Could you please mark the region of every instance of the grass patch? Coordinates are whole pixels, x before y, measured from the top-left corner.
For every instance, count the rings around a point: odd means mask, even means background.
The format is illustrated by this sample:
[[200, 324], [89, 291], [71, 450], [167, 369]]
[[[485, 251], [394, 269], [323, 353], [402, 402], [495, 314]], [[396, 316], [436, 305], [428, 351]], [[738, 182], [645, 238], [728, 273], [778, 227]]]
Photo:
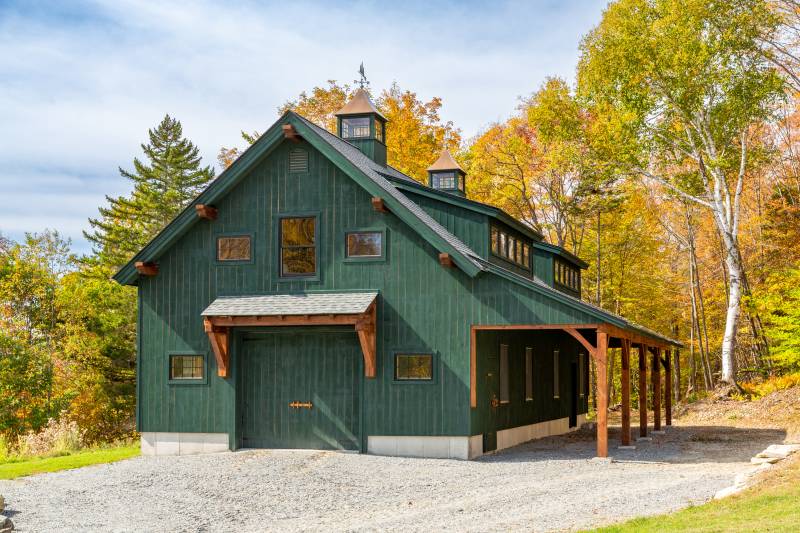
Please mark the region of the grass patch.
[[737, 495], [698, 506], [689, 508], [667, 515], [635, 519], [621, 524], [595, 530], [599, 532], [610, 533], [686, 531], [711, 533], [716, 532], [793, 532], [800, 531], [800, 458], [795, 458], [776, 468], [777, 472], [770, 472], [769, 477], [756, 486]]
[[140, 455], [140, 448], [137, 444], [97, 449], [90, 449], [63, 456], [41, 458], [11, 459], [0, 463], [0, 479], [13, 479], [19, 477], [42, 473], [73, 469], [96, 464], [110, 463]]

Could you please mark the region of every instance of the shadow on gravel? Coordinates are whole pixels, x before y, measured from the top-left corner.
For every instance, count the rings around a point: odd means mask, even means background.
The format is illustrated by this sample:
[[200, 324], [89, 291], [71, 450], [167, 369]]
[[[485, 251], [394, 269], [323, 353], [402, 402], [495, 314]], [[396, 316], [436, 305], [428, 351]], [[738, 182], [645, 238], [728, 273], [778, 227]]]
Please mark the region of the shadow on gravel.
[[[636, 450], [620, 450], [620, 427], [609, 427], [609, 457], [616, 462], [631, 462], [686, 464], [697, 463], [734, 463], [749, 462], [750, 458], [771, 444], [782, 443], [786, 437], [786, 431], [779, 429], [738, 428], [723, 426], [672, 426], [663, 434], [648, 434], [653, 440], [637, 442], [638, 428], [632, 428], [632, 437]], [[499, 452], [481, 457], [476, 461], [489, 463], [508, 462], [528, 462], [562, 460], [569, 461], [594, 458], [595, 454], [595, 434], [592, 429], [585, 428], [569, 434], [532, 441]]]

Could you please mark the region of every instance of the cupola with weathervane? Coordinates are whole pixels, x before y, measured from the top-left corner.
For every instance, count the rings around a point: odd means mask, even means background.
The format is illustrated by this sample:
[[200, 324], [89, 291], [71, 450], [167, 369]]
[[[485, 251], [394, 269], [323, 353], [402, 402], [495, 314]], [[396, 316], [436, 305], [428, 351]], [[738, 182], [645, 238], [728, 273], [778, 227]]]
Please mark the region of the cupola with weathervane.
[[429, 178], [429, 186], [435, 189], [444, 191], [457, 196], [465, 197], [465, 181], [466, 173], [454, 159], [448, 150], [444, 148], [439, 157], [427, 170]]
[[337, 134], [355, 146], [368, 157], [382, 166], [386, 166], [386, 119], [375, 106], [365, 88], [369, 83], [366, 79], [362, 62], [359, 72], [362, 78], [355, 81], [359, 86], [350, 101], [334, 115], [337, 117]]

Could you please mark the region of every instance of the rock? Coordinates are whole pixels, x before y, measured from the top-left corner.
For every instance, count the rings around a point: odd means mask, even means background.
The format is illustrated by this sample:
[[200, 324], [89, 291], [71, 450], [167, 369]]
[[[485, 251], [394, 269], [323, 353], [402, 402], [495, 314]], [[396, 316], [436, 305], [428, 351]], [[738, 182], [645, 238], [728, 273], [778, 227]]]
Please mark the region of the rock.
[[607, 457], [594, 457], [590, 459], [589, 458], [589, 462], [594, 464], [609, 465], [613, 463], [614, 462], [613, 458]]
[[752, 457], [751, 460], [751, 464], [760, 465], [766, 463], [774, 464], [783, 459], [779, 457]]
[[8, 533], [14, 530], [14, 525], [10, 518], [5, 517], [4, 515], [0, 515], [0, 533]]
[[751, 478], [757, 470], [752, 470], [754, 471], [739, 473], [735, 478], [734, 482], [734, 486], [739, 487], [745, 487], [750, 478]]
[[734, 486], [730, 486], [720, 490], [714, 495], [714, 499], [721, 499], [730, 496], [739, 492], [744, 489], [742, 487]]
[[783, 459], [794, 453], [800, 451], [800, 445], [796, 444], [784, 444], [776, 445], [774, 444], [769, 446], [763, 451], [756, 455], [756, 457], [763, 458], [776, 458]]

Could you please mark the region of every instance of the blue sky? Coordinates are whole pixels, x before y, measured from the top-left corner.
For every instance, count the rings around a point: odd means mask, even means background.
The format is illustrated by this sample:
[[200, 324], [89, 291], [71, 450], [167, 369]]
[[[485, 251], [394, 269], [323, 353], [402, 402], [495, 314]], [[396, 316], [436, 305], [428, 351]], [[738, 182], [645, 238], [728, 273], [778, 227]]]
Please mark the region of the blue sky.
[[129, 168], [148, 132], [167, 112], [181, 120], [185, 134], [198, 145], [206, 163], [212, 164], [220, 146], [242, 145], [238, 131], [263, 130], [277, 118], [277, 107], [301, 92], [330, 79], [351, 83], [362, 60], [374, 91], [395, 82], [426, 100], [436, 95], [443, 99], [442, 119], [453, 121], [467, 137], [513, 113], [520, 97], [532, 93], [548, 75], [573, 79], [580, 38], [598, 22], [606, 2], [589, 0], [494, 2], [175, 2], [112, 0], [61, 2], [0, 0], [0, 200], [0, 234], [17, 239], [27, 232], [52, 228], [71, 238], [76, 252], [90, 250], [80, 233], [107, 195], [124, 194], [130, 187], [116, 169]]

